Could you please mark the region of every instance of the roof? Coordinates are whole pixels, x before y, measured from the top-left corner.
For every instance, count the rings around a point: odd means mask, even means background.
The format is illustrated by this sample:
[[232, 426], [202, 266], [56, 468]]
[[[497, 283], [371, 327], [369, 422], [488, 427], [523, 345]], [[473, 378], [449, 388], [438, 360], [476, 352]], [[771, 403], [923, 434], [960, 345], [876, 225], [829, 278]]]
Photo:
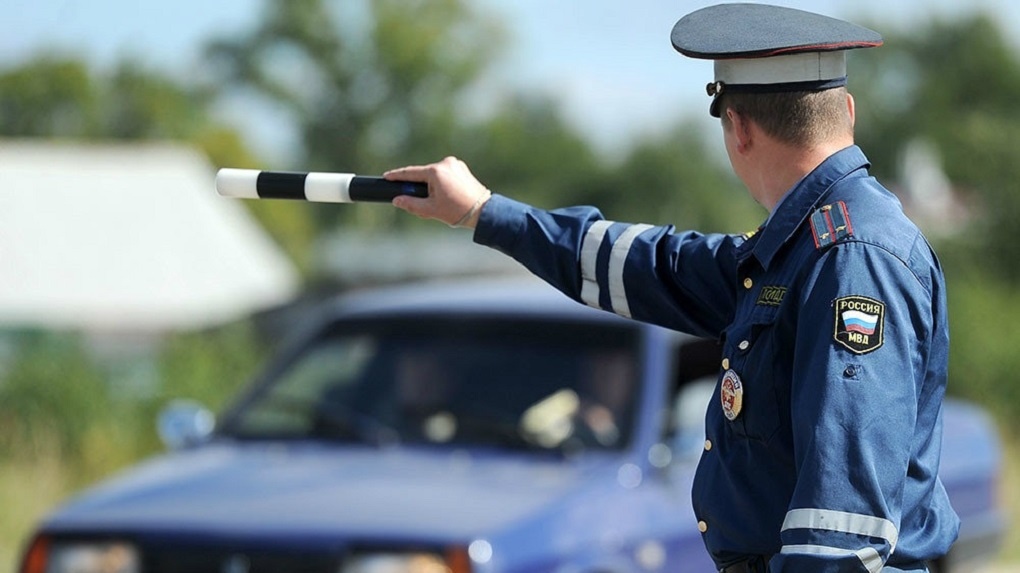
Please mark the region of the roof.
[[0, 142], [0, 325], [129, 332], [200, 328], [213, 326], [289, 300], [298, 288], [298, 275], [293, 266], [239, 202], [219, 197], [213, 189], [214, 170], [203, 155], [187, 147], [165, 143], [95, 144], [28, 140]]
[[358, 291], [341, 296], [334, 303], [334, 316], [354, 317], [387, 315], [444, 314], [482, 314], [488, 316], [507, 316], [527, 318], [547, 318], [610, 322], [635, 325], [643, 325], [611, 313], [596, 309], [573, 300], [543, 281], [531, 275], [522, 275], [511, 278], [488, 278], [446, 279]]

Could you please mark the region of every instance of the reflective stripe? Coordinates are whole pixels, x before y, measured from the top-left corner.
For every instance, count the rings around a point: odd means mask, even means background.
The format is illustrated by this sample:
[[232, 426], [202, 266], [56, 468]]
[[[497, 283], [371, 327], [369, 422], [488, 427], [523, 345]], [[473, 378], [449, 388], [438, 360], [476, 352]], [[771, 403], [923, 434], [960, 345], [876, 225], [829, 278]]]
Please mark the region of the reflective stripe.
[[596, 271], [598, 254], [606, 233], [612, 221], [595, 221], [589, 228], [583, 240], [580, 256], [581, 276], [582, 276], [581, 297], [584, 302], [592, 307], [599, 308], [600, 289], [597, 280]]
[[624, 266], [634, 240], [645, 231], [654, 227], [652, 225], [641, 224], [628, 227], [617, 239], [613, 245], [610, 256], [608, 272], [608, 284], [614, 313], [629, 318], [631, 316], [624, 283]]
[[787, 545], [782, 547], [781, 554], [804, 554], [813, 555], [844, 556], [855, 555], [870, 573], [879, 573], [883, 568], [884, 562], [879, 553], [873, 547], [866, 547], [856, 551], [816, 545]]
[[894, 549], [898, 540], [898, 532], [896, 526], [888, 520], [871, 516], [836, 511], [817, 509], [796, 509], [788, 512], [783, 523], [782, 531], [794, 529], [816, 529], [881, 538], [888, 541], [890, 545]]

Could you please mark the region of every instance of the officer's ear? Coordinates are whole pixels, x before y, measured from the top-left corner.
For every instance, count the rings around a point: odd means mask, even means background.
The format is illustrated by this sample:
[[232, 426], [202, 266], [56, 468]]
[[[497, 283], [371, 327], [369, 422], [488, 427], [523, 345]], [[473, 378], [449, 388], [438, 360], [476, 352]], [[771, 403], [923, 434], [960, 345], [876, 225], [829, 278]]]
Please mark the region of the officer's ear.
[[852, 130], [855, 125], [855, 101], [853, 96], [847, 91], [846, 98], [847, 108], [849, 116], [850, 126]]
[[752, 142], [752, 133], [750, 120], [730, 107], [725, 107], [724, 114], [723, 124], [734, 144], [735, 149], [739, 152], [744, 152], [749, 148]]

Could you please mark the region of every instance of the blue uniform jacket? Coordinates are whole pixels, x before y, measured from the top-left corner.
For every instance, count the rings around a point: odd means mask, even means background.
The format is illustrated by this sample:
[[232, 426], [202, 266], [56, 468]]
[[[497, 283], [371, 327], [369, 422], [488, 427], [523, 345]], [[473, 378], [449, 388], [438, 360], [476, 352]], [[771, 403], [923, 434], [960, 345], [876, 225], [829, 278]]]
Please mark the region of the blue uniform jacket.
[[707, 440], [693, 486], [694, 508], [707, 548], [718, 565], [725, 566], [755, 555], [771, 557], [770, 571], [845, 572], [919, 570], [925, 561], [945, 554], [956, 537], [959, 523], [937, 474], [941, 443], [941, 405], [947, 378], [948, 328], [944, 280], [937, 258], [919, 230], [904, 215], [898, 200], [867, 173], [869, 163], [854, 145], [833, 155], [795, 186], [764, 227], [751, 236], [678, 232], [669, 226], [635, 225], [606, 221], [595, 208], [581, 207], [544, 211], [495, 195], [481, 213], [474, 241], [497, 248], [578, 301], [639, 320], [722, 341], [724, 358], [706, 421]]

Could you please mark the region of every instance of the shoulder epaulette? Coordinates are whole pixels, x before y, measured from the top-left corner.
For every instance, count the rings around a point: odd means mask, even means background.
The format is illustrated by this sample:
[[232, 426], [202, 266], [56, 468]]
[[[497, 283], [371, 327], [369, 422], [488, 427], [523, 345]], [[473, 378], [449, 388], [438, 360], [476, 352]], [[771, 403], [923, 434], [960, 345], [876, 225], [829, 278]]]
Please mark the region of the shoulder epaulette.
[[810, 217], [811, 228], [816, 248], [820, 250], [853, 236], [853, 231], [847, 207], [843, 201], [839, 201], [833, 204], [826, 205], [813, 212]]

